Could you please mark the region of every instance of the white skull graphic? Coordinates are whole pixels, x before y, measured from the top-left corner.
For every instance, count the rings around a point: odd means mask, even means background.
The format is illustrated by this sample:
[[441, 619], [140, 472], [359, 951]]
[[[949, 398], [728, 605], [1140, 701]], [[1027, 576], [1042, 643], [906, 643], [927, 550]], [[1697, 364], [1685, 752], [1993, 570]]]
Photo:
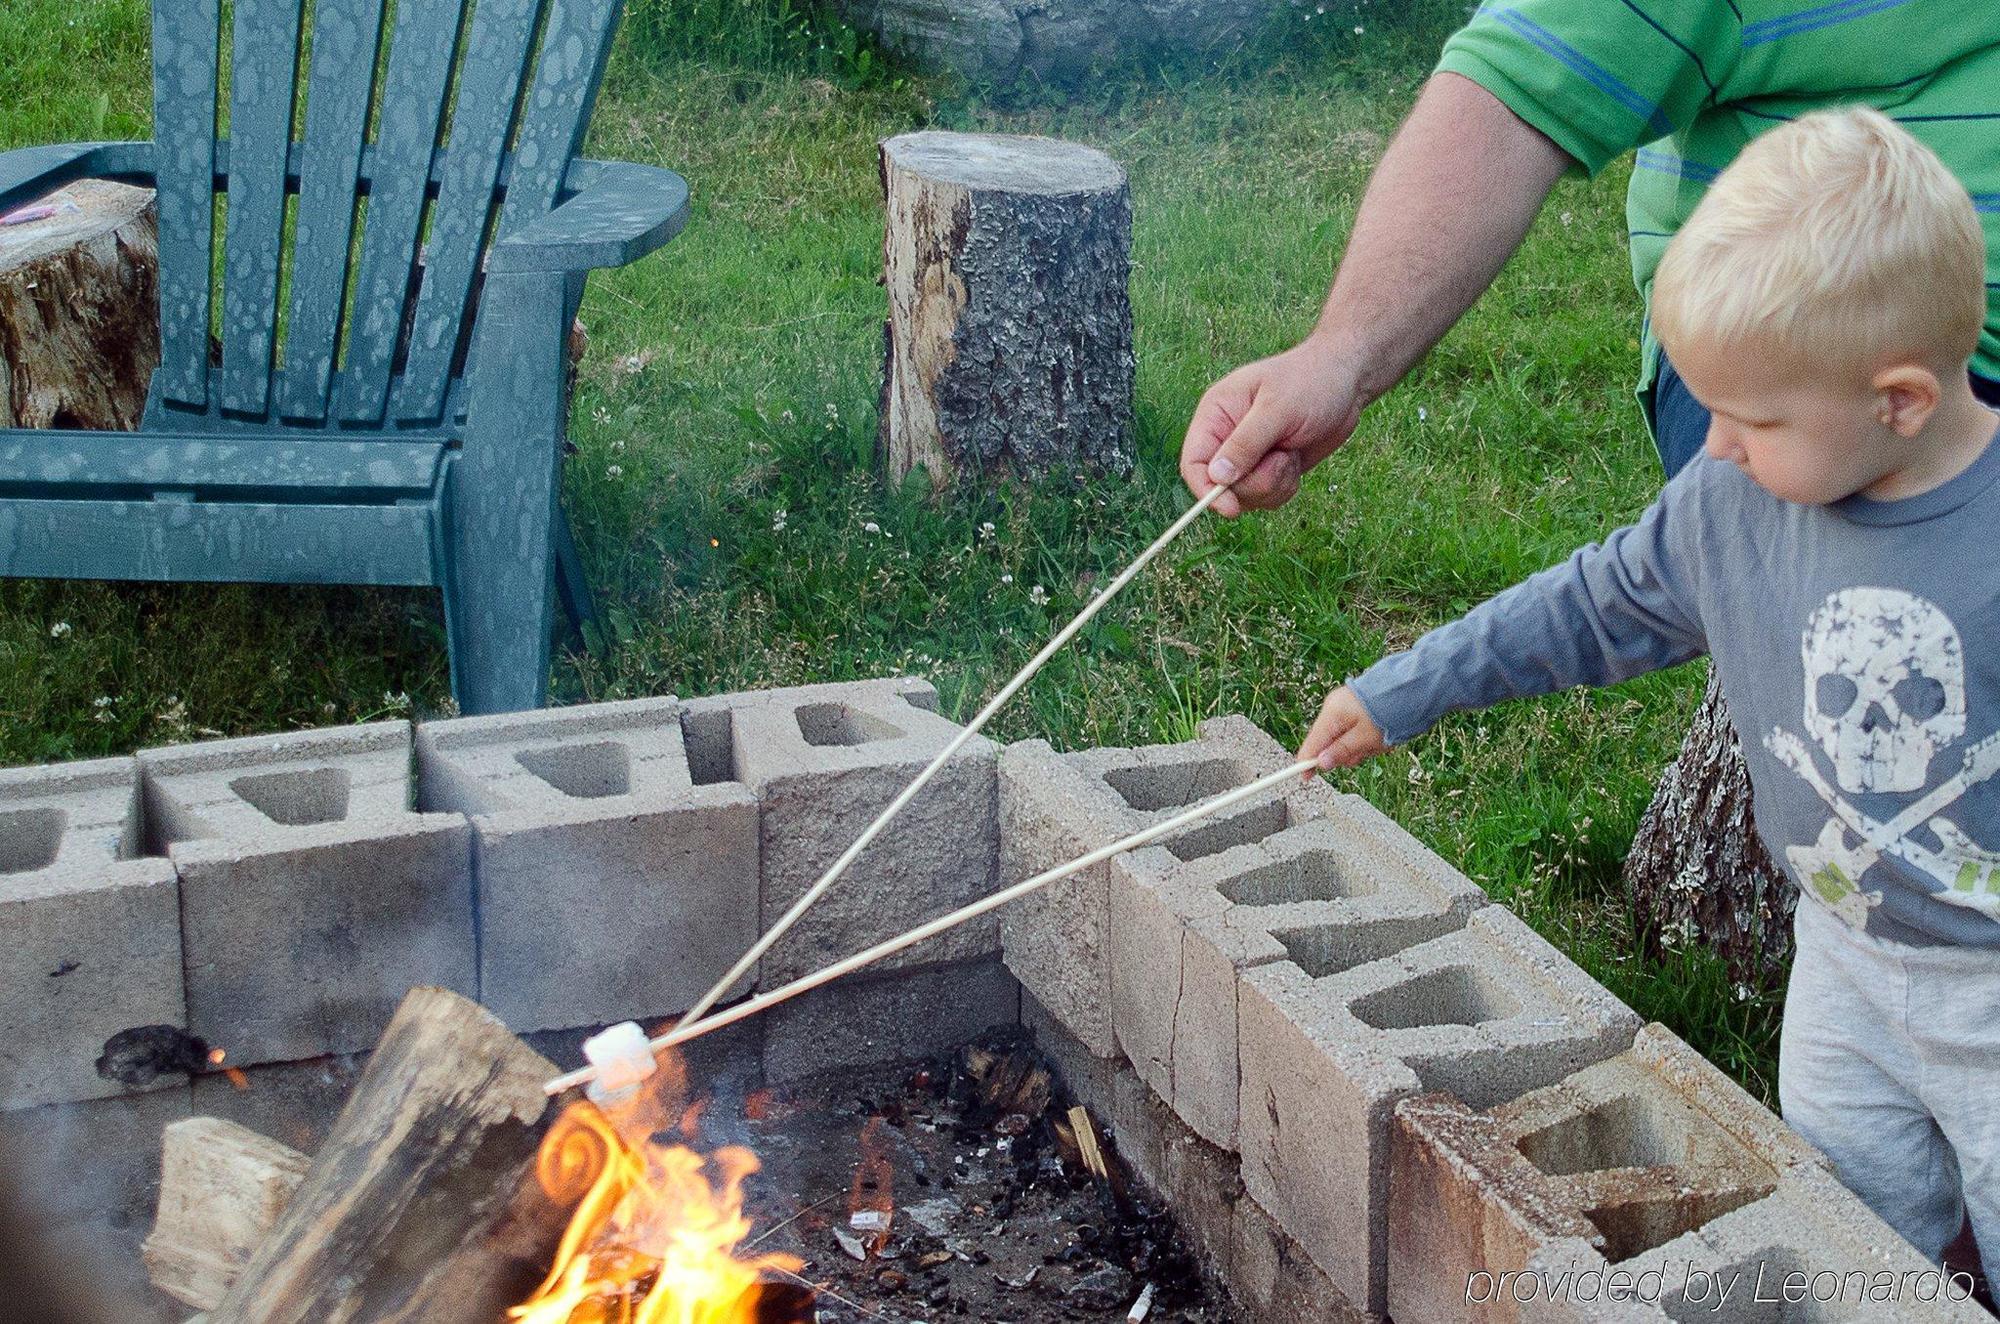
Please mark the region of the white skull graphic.
[[1932, 758], [1964, 735], [1967, 724], [1964, 661], [1960, 637], [1951, 620], [1929, 600], [1895, 589], [1856, 587], [1831, 594], [1811, 616], [1803, 641], [1805, 726], [1831, 761], [1840, 789], [1849, 792], [1913, 792], [1925, 787]]

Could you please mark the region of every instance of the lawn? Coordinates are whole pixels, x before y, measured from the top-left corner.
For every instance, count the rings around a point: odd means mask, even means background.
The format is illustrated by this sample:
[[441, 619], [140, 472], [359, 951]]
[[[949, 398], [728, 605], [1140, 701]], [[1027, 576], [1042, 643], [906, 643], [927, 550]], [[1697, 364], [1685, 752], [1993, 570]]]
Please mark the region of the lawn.
[[[1206, 383], [1241, 361], [1288, 346], [1310, 326], [1370, 168], [1463, 4], [1425, 0], [1386, 16], [1364, 3], [1290, 9], [1265, 43], [1211, 68], [1118, 69], [1069, 99], [1035, 88], [999, 96], [913, 75], [789, 0], [634, 0], [588, 145], [593, 154], [670, 164], [690, 178], [697, 202], [687, 232], [659, 256], [594, 280], [582, 314], [592, 337], [574, 412], [564, 496], [606, 609], [606, 634], [557, 658], [559, 703], [904, 673], [930, 677], [955, 715], [969, 713], [1187, 500], [1171, 473], [1181, 431]], [[1000, 717], [999, 737], [1047, 736], [1061, 747], [1185, 739], [1203, 716], [1240, 710], [1287, 742], [1301, 735], [1325, 690], [1383, 653], [1638, 514], [1661, 480], [1630, 391], [1640, 316], [1623, 249], [1623, 168], [1563, 183], [1524, 248], [1479, 306], [1281, 513], [1196, 527]], [[872, 471], [882, 312], [877, 139], [924, 126], [1057, 134], [1103, 147], [1133, 175], [1140, 471], [1127, 480], [1077, 478], [942, 498], [884, 488]], [[0, 581], [0, 765], [113, 754], [160, 742], [449, 711], [440, 613], [431, 593], [243, 587], [145, 587]], [[1702, 676], [1687, 668], [1598, 693], [1562, 695], [1448, 721], [1426, 739], [1341, 778], [1510, 905], [1644, 1015], [1664, 1021], [1767, 1100], [1773, 1089], [1777, 995], [1733, 987], [1705, 954], [1682, 953], [1664, 967], [1638, 953], [1617, 872], [1656, 773], [1676, 748]], [[0, 146], [147, 133], [148, 11], [140, 0], [8, 0], [0, 24], [12, 94], [0, 109]]]

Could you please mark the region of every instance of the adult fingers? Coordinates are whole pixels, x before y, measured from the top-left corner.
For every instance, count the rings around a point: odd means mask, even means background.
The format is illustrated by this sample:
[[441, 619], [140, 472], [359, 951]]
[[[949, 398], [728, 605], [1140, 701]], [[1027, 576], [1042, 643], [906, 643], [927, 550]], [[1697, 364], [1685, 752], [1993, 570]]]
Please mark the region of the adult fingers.
[[1300, 490], [1303, 466], [1299, 453], [1288, 448], [1276, 448], [1266, 453], [1251, 474], [1237, 482], [1232, 490], [1244, 509], [1275, 509], [1290, 501]]

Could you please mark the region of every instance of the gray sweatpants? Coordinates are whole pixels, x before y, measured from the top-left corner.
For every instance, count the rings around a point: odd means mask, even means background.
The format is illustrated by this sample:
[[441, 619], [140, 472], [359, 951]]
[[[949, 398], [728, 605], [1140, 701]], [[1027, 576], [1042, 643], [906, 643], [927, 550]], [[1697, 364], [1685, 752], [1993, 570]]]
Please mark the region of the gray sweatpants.
[[1933, 1262], [1958, 1234], [1968, 1211], [1987, 1272], [2000, 1274], [2000, 952], [1963, 947], [1913, 947], [1869, 937], [1808, 898], [1801, 898], [1795, 923], [1797, 951], [1788, 990], [1781, 1040], [1779, 1092], [1784, 1120], [1830, 1158], [1842, 1182]]

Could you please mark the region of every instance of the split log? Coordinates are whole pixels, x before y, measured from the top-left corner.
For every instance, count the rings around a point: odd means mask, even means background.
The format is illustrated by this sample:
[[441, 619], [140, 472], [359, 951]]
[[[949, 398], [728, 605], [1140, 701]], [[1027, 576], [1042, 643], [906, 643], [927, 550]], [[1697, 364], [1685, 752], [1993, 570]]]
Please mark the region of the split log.
[[886, 205], [885, 278], [888, 294], [880, 452], [891, 482], [921, 467], [936, 485], [1005, 464], [1026, 475], [1081, 465], [1121, 473], [1132, 465], [1134, 360], [1129, 290], [1132, 207], [1126, 173], [1105, 154], [1084, 146], [1040, 137], [922, 132], [888, 139], [880, 147]]
[[155, 1226], [141, 1250], [152, 1283], [163, 1292], [201, 1311], [216, 1307], [268, 1237], [309, 1170], [310, 1157], [237, 1124], [213, 1117], [195, 1117], [171, 1124], [163, 1132], [161, 1185]]
[[410, 992], [388, 1027], [303, 1183], [256, 1256], [211, 1315], [210, 1324], [383, 1322], [491, 1324], [530, 1293], [547, 1273], [568, 1214], [546, 1198], [533, 1172], [537, 1147], [557, 1108], [540, 1087], [556, 1070], [478, 1005], [439, 988], [419, 988]]
[[1676, 762], [1665, 771], [1625, 862], [1624, 879], [1643, 941], [1656, 958], [1664, 947], [1699, 942], [1721, 955], [1733, 980], [1754, 985], [1769, 983], [1782, 971], [1791, 951], [1791, 917], [1797, 901], [1796, 888], [1771, 859], [1753, 825], [1751, 788], [1742, 752], [1712, 671], [1707, 689]]
[[13, 217], [40, 217], [0, 226], [0, 426], [129, 430], [138, 426], [150, 379], [159, 358], [157, 232], [152, 190], [99, 180], [82, 180], [8, 214]]

